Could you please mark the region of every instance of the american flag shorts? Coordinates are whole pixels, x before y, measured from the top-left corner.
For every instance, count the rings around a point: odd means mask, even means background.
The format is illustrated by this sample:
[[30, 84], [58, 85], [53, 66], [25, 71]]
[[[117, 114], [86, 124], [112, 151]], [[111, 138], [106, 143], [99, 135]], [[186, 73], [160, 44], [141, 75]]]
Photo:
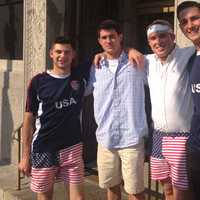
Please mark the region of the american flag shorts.
[[52, 189], [54, 182], [63, 181], [64, 183], [81, 184], [83, 181], [84, 173], [84, 169], [82, 155], [82, 144], [80, 143], [54, 153], [45, 152], [43, 153], [36, 153], [32, 152], [31, 155], [32, 170], [31, 171], [31, 190], [37, 193], [46, 192]]
[[189, 189], [188, 178], [186, 159], [186, 144], [189, 134], [190, 133], [167, 133], [156, 130], [154, 130], [153, 137], [153, 142], [151, 158], [151, 178], [154, 180], [163, 180], [169, 178], [171, 179], [172, 183], [173, 186], [179, 189], [184, 190]]

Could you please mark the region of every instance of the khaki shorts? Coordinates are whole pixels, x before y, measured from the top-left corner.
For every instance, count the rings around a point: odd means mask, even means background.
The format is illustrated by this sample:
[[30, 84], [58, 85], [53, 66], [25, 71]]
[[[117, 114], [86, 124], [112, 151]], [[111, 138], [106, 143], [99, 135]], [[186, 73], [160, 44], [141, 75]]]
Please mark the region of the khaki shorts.
[[138, 194], [144, 191], [144, 145], [142, 142], [141, 144], [135, 145], [127, 148], [119, 149], [114, 149], [110, 150], [104, 147], [99, 144], [98, 147], [97, 162], [98, 166], [99, 180], [99, 186], [102, 188], [109, 188], [118, 185], [122, 183], [122, 179], [124, 182], [124, 187], [125, 191], [129, 194]]

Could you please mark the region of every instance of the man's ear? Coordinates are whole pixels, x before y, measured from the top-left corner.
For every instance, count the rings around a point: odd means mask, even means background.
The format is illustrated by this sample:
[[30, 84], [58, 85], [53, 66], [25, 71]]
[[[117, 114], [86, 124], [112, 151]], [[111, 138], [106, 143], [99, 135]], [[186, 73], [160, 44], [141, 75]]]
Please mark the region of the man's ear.
[[52, 58], [52, 53], [53, 55], [52, 49], [50, 49], [49, 54], [50, 58]]
[[120, 42], [124, 41], [123, 40], [123, 35], [122, 32], [119, 36], [120, 38]]
[[76, 51], [74, 49], [73, 51], [73, 59], [76, 59], [77, 55]]
[[98, 42], [101, 47], [101, 41], [99, 37], [98, 38]]
[[183, 33], [183, 30], [181, 24], [179, 22], [179, 27]]
[[175, 37], [176, 38], [174, 33], [171, 33], [171, 37], [173, 41], [175, 41]]

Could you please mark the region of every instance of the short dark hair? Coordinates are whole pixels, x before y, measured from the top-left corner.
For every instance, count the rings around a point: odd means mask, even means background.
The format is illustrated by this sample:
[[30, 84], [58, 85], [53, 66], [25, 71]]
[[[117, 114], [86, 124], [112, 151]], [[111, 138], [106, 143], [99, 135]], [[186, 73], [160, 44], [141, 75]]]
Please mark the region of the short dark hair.
[[179, 19], [180, 12], [187, 8], [195, 7], [199, 9], [200, 11], [200, 3], [199, 3], [195, 1], [185, 1], [181, 3], [177, 6], [177, 18]]
[[55, 44], [70, 44], [74, 50], [75, 48], [74, 41], [70, 38], [63, 36], [58, 36], [52, 41], [51, 45], [51, 49]]
[[113, 20], [109, 19], [102, 21], [99, 25], [97, 29], [97, 36], [100, 37], [100, 31], [104, 29], [107, 30], [113, 30], [111, 29], [115, 30], [118, 34], [121, 34], [122, 33], [121, 28], [119, 23]]
[[161, 19], [157, 19], [155, 20], [150, 24], [147, 26], [146, 31], [150, 28], [148, 27], [152, 27], [150, 26], [157, 24], [165, 25], [169, 26], [173, 31], [173, 26], [166, 20]]

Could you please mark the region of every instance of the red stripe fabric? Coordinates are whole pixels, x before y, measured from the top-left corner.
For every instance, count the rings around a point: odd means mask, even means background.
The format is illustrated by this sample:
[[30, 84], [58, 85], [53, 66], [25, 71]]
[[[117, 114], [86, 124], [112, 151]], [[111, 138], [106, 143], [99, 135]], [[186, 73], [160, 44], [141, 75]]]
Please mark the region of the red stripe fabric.
[[166, 136], [168, 137], [163, 137], [162, 144], [162, 154], [164, 157], [164, 159], [160, 158], [151, 157], [151, 176], [153, 180], [162, 180], [171, 177], [172, 180], [172, 184], [176, 187], [184, 190], [188, 188], [188, 181], [186, 163], [186, 147], [185, 147], [188, 137], [172, 137]]
[[82, 144], [78, 144], [68, 148], [64, 149], [59, 152], [59, 167], [55, 166], [56, 167], [46, 168], [32, 168], [31, 177], [31, 190], [38, 193], [47, 191], [53, 186], [54, 182], [61, 181], [65, 183], [69, 183], [78, 184], [83, 182], [84, 173], [84, 169], [82, 157]]

